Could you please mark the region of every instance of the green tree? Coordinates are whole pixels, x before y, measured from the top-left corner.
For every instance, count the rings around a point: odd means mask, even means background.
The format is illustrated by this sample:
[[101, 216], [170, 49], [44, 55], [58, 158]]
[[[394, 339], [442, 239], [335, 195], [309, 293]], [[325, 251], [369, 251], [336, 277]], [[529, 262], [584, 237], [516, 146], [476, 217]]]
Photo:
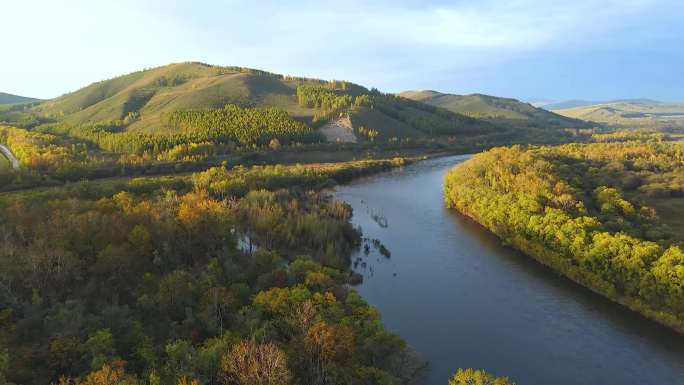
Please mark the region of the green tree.
[[506, 377], [496, 377], [482, 370], [470, 369], [458, 369], [456, 373], [449, 379], [448, 384], [451, 385], [516, 385]]

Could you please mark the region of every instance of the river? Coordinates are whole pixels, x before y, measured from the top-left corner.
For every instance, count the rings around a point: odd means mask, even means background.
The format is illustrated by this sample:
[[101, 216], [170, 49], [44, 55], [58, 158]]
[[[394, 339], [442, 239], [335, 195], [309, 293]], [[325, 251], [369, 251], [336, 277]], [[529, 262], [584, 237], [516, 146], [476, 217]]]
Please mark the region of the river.
[[368, 257], [362, 249], [356, 256], [362, 260], [355, 269], [364, 275], [364, 282], [356, 288], [365, 299], [379, 309], [388, 328], [399, 334], [430, 363], [427, 385], [446, 385], [448, 378], [457, 367], [482, 368], [495, 374], [508, 376], [520, 385], [579, 385], [628, 384], [684, 385], [684, 337], [652, 322], [577, 285], [519, 253], [500, 245], [498, 239], [473, 222], [443, 207], [442, 180], [447, 170], [468, 157], [456, 156], [429, 160], [359, 180], [336, 188], [335, 196], [349, 203], [354, 209], [353, 223], [362, 228], [365, 237], [379, 240], [391, 253], [390, 257], [384, 256], [373, 246]]

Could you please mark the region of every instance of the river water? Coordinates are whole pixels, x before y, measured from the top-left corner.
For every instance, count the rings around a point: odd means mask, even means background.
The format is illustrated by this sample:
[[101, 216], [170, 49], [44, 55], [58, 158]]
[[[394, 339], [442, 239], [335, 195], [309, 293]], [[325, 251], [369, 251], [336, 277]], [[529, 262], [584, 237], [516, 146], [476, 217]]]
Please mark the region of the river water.
[[388, 257], [381, 255], [378, 247], [371, 247], [368, 256], [363, 249], [353, 258], [362, 258], [355, 269], [364, 275], [364, 282], [356, 288], [365, 299], [379, 309], [388, 328], [398, 333], [429, 362], [430, 369], [427, 380], [428, 385], [445, 385], [449, 376], [459, 367], [482, 368], [495, 374], [508, 376], [520, 385], [595, 385], [603, 384], [630, 385], [684, 385], [684, 337], [639, 316], [561, 277], [527, 257], [501, 245], [495, 237], [473, 222], [443, 207], [442, 178], [451, 167], [465, 160], [467, 155], [429, 160], [359, 180], [337, 188], [335, 196], [348, 202], [354, 209], [353, 222], [362, 228], [365, 237], [379, 240], [392, 254]]

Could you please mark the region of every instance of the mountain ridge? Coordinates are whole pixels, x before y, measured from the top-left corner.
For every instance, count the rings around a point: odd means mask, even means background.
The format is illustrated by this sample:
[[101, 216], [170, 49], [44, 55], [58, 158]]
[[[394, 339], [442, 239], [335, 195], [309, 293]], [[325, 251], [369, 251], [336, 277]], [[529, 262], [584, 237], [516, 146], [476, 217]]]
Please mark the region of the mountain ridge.
[[664, 102], [657, 100], [646, 98], [628, 98], [624, 99], [604, 100], [603, 101], [597, 100], [572, 99], [564, 100], [543, 100], [535, 102], [529, 102], [536, 107], [543, 108], [550, 111], [595, 105], [602, 104], [624, 103], [633, 104], [664, 104]]
[[[114, 126], [123, 126], [126, 131], [149, 133], [175, 129], [165, 123], [167, 116], [179, 110], [185, 110], [221, 108], [227, 104], [234, 104], [243, 107], [275, 107], [283, 110], [295, 119], [316, 127], [343, 114], [348, 114], [355, 127], [376, 130], [380, 139], [403, 138], [421, 138], [438, 133], [442, 135], [496, 131], [500, 129], [488, 122], [388, 94], [384, 94], [347, 81], [317, 79], [283, 75], [250, 68], [217, 66], [198, 62], [183, 62], [147, 69], [93, 83], [82, 88], [42, 103], [30, 110], [40, 118], [76, 125], [115, 122]], [[299, 89], [320, 89], [322, 99], [310, 104], [301, 104]]]
[[27, 103], [36, 102], [40, 101], [40, 99], [11, 94], [10, 93], [0, 92], [0, 104], [12, 104]]
[[502, 120], [541, 126], [549, 125], [574, 127], [585, 126], [584, 122], [568, 118], [534, 106], [528, 103], [513, 98], [493, 96], [480, 93], [475, 93], [463, 95], [444, 93], [432, 90], [424, 90], [422, 91], [405, 91], [398, 94], [398, 95], [439, 107], [458, 113], [490, 120]]
[[684, 129], [684, 103], [670, 103], [654, 101], [647, 99], [629, 99], [554, 110], [555, 112], [564, 116], [584, 120], [615, 127], [662, 129], [671, 129], [680, 130]]

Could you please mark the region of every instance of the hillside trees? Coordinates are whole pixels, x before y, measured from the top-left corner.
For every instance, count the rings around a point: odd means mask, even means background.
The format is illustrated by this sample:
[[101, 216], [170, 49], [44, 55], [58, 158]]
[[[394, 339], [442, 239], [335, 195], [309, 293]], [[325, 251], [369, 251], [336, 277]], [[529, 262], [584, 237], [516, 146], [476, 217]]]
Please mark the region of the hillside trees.
[[258, 144], [263, 145], [268, 144], [270, 140], [276, 138], [282, 143], [317, 141], [321, 139], [306, 125], [293, 119], [283, 110], [268, 107], [262, 108], [243, 108], [230, 104], [221, 109], [210, 109], [179, 111], [173, 112], [166, 118], [169, 125], [181, 130], [190, 140], [196, 143], [210, 141], [216, 141], [221, 142], [232, 141], [242, 145]]
[[58, 175], [63, 175], [76, 172], [87, 163], [94, 160], [92, 156], [93, 151], [85, 143], [72, 141], [53, 135], [34, 132], [21, 128], [9, 126], [0, 126], [0, 142], [6, 144], [24, 167], [35, 170], [41, 173], [54, 173]]
[[354, 101], [354, 97], [348, 94], [341, 92], [337, 92], [329, 87], [321, 86], [299, 86], [297, 89], [297, 96], [298, 102], [301, 107], [315, 108], [317, 111], [314, 117], [315, 121], [332, 118], [347, 110], [352, 107]]
[[[36, 128], [45, 133], [52, 134], [59, 133], [94, 143], [103, 150], [120, 154], [146, 156], [153, 159], [178, 159], [196, 152], [204, 154], [218, 145], [219, 152], [238, 147], [267, 146], [273, 138], [282, 144], [305, 143], [317, 143], [322, 140], [319, 134], [305, 124], [291, 118], [285, 111], [275, 108], [245, 108], [229, 104], [222, 108], [212, 108], [193, 110], [179, 110], [163, 116], [163, 121], [171, 128], [171, 132], [155, 133], [131, 132], [122, 130], [123, 122], [103, 122], [95, 124], [72, 125], [67, 123], [47, 124]], [[134, 116], [130, 119], [138, 119]]]

